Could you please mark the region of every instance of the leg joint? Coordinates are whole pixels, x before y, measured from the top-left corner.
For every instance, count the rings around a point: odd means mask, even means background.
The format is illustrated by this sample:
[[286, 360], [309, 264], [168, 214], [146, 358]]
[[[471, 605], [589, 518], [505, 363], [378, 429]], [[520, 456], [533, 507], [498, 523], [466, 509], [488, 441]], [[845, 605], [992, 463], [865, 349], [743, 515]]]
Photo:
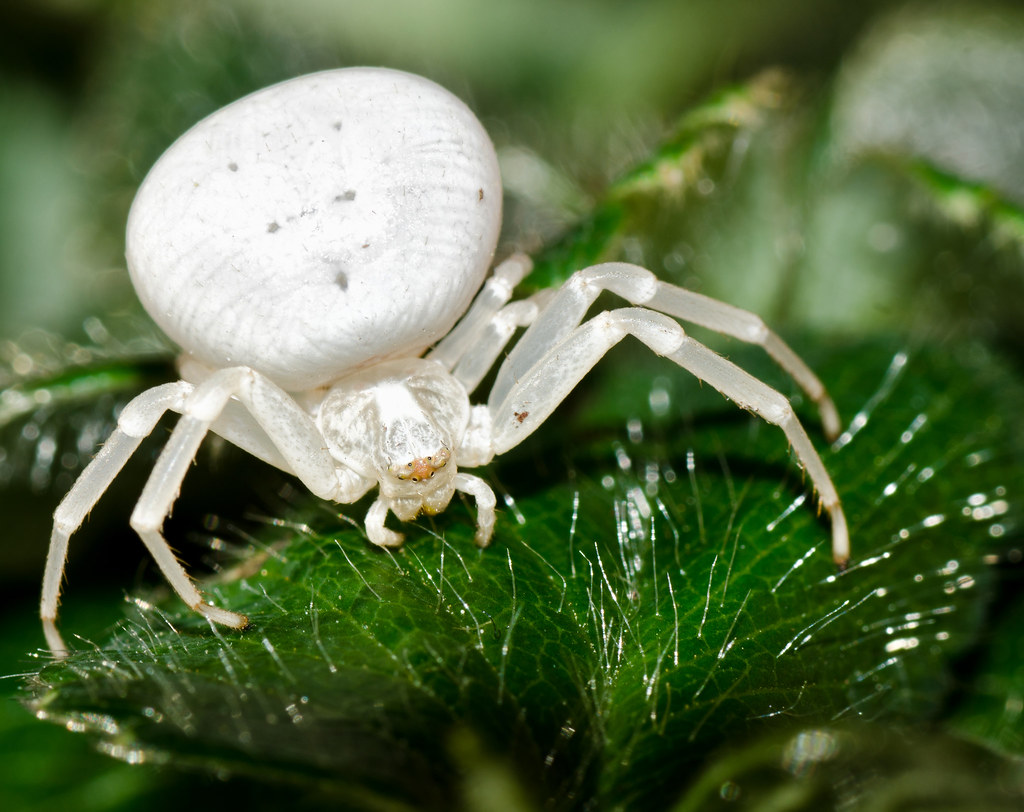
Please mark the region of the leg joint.
[[768, 342], [771, 331], [760, 317], [754, 316], [745, 327], [745, 333], [741, 338], [752, 344], [763, 346]]
[[643, 268], [627, 263], [612, 262], [591, 266], [573, 276], [580, 276], [583, 284], [612, 292], [634, 304], [644, 304], [654, 297], [658, 289], [658, 281], [654, 274]]
[[640, 307], [632, 307], [607, 311], [596, 318], [603, 318], [606, 327], [618, 329], [633, 335], [658, 355], [665, 356], [673, 354], [687, 338], [684, 330], [677, 322], [665, 315]]
[[133, 511], [129, 520], [129, 525], [134, 531], [140, 535], [153, 532], [158, 532], [162, 525], [162, 516], [146, 509], [143, 505], [139, 504]]
[[166, 410], [179, 412], [183, 410], [186, 398], [193, 389], [191, 384], [181, 381], [176, 383], [163, 384], [152, 388], [138, 395], [124, 407], [118, 417], [117, 423], [122, 432], [132, 438], [141, 438], [149, 435]]
[[250, 368], [241, 366], [221, 370], [211, 376], [195, 389], [185, 402], [185, 413], [190, 416], [204, 423], [210, 424], [219, 417], [229, 399], [234, 395], [251, 388], [254, 378], [254, 373]]
[[789, 400], [783, 395], [767, 386], [763, 399], [763, 404], [758, 411], [767, 422], [785, 429], [787, 425], [796, 419], [795, 412]]

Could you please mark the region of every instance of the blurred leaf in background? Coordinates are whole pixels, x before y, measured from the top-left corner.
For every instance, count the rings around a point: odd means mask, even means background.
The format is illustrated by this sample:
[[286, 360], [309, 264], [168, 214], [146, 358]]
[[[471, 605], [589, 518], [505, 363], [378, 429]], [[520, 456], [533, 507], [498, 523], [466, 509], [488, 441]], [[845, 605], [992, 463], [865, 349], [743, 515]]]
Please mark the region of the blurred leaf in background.
[[[0, 807], [122, 809], [236, 803], [358, 808], [867, 809], [903, 801], [962, 809], [1020, 808], [1022, 743], [1019, 573], [1021, 526], [1022, 177], [1024, 17], [1015, 6], [982, 3], [680, 2], [412, 2], [47, 2], [7, 4], [0, 14], [0, 502], [5, 514], [3, 660], [11, 689], [47, 726], [12, 701], [0, 715]], [[74, 539], [63, 625], [80, 650], [63, 665], [42, 658], [35, 605], [51, 510], [133, 393], [173, 375], [172, 352], [140, 311], [123, 270], [123, 223], [136, 186], [161, 151], [196, 120], [246, 92], [301, 72], [355, 64], [382, 64], [428, 75], [468, 100], [497, 142], [507, 192], [502, 252], [526, 248], [540, 260], [525, 288], [551, 285], [586, 263], [618, 257], [647, 266], [668, 280], [756, 311], [785, 334], [823, 376], [847, 420], [847, 431], [825, 456], [850, 515], [856, 564], [840, 577], [827, 561], [827, 538], [780, 436], [642, 350], [619, 347], [536, 437], [485, 472], [506, 499], [494, 547], [478, 553], [466, 509], [419, 523], [409, 546], [392, 557], [370, 548], [357, 527], [367, 505], [332, 507], [300, 494], [288, 479], [212, 442], [192, 470], [167, 532], [187, 560], [214, 572], [213, 596], [257, 621], [244, 636], [211, 629], [165, 597], [126, 519], [164, 434], [159, 429]], [[791, 396], [792, 388], [759, 353], [708, 337], [708, 341]], [[813, 412], [795, 402], [821, 448]]]

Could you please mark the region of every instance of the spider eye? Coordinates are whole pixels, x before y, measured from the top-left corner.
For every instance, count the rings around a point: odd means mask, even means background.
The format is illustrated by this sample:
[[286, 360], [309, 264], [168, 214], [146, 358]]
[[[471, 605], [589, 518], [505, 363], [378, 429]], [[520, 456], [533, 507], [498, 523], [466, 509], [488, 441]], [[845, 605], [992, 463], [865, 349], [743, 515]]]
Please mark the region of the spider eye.
[[419, 478], [420, 477], [414, 476], [411, 478], [413, 482], [419, 482]]

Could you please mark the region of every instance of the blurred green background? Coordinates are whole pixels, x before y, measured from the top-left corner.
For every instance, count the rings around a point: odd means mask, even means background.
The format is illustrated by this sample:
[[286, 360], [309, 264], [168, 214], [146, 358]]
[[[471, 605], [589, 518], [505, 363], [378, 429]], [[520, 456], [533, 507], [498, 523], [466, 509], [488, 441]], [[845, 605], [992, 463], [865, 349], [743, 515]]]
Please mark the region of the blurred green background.
[[467, 100], [489, 128], [499, 147], [525, 149], [582, 192], [595, 191], [641, 156], [681, 111], [719, 85], [748, 77], [766, 66], [784, 66], [823, 80], [835, 70], [877, 15], [895, 4], [827, 2], [554, 2], [515, 0], [497, 5], [465, 1], [291, 2], [43, 2], [4, 4], [0, 64], [0, 183], [3, 211], [0, 239], [0, 324], [6, 337], [35, 326], [66, 332], [79, 329], [82, 317], [126, 297], [122, 227], [135, 185], [170, 141], [199, 118], [242, 93], [299, 73], [342, 65], [377, 64], [409, 70], [433, 78]]
[[[846, 335], [893, 331], [936, 342], [980, 338], [1022, 366], [1021, 204], [1024, 200], [1024, 11], [1012, 4], [724, 0], [505, 0], [499, 4], [464, 0], [316, 0], [208, 2], [189, 0], [9, 0], [0, 7], [0, 358], [9, 380], [45, 370], [46, 357], [106, 337], [107, 324], [139, 317], [123, 262], [123, 225], [135, 188], [158, 155], [196, 120], [246, 92], [308, 71], [350, 65], [385, 65], [429, 76], [465, 99], [489, 129], [501, 156], [507, 196], [502, 251], [539, 249], [586, 212], [615, 178], [650, 154], [682, 113], [715, 90], [769, 69], [784, 68], [799, 89], [791, 114], [770, 138], [749, 145], [742, 172], [727, 194], [678, 206], [678, 231], [621, 247], [621, 254], [703, 291], [756, 310], [787, 330]], [[30, 719], [22, 708], [9, 701], [0, 713], [0, 807], [106, 809], [171, 806], [197, 787], [209, 804], [246, 791], [235, 783], [131, 769], [90, 752], [86, 742]], [[41, 644], [34, 608], [52, 508], [71, 480], [68, 471], [24, 477], [13, 439], [0, 459], [5, 531], [0, 552], [0, 585], [4, 590], [0, 673], [14, 675], [35, 667], [29, 653]], [[124, 537], [73, 562], [81, 630], [100, 630], [119, 614], [115, 596], [137, 582], [141, 547]], [[98, 511], [124, 515], [132, 498], [126, 493]]]

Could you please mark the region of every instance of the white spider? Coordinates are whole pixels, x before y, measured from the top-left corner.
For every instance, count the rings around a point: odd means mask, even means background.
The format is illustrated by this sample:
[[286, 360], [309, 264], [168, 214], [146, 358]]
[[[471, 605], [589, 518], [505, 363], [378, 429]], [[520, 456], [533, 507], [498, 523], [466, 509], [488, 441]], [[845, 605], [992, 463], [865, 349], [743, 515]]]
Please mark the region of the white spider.
[[[494, 148], [479, 122], [461, 101], [426, 79], [391, 70], [355, 68], [308, 75], [264, 89], [213, 114], [181, 137], [152, 168], [134, 200], [127, 227], [127, 261], [134, 285], [149, 314], [184, 349], [179, 364], [182, 380], [145, 390], [121, 411], [117, 427], [56, 509], [41, 598], [41, 615], [49, 647], [59, 657], [67, 650], [55, 626], [68, 540], [166, 410], [181, 415], [134, 508], [130, 521], [175, 591], [188, 606], [215, 622], [240, 630], [248, 619], [206, 602], [160, 533], [198, 448], [209, 430], [297, 478], [320, 498], [348, 504], [379, 487], [365, 520], [366, 534], [377, 545], [398, 545], [404, 537], [384, 524], [389, 511], [404, 521], [445, 510], [456, 490], [473, 496], [477, 509], [476, 543], [487, 545], [495, 525], [495, 496], [485, 480], [461, 470], [484, 465], [528, 438], [611, 347], [629, 334], [713, 386], [739, 406], [782, 428], [831, 518], [833, 559], [842, 566], [850, 556], [846, 521], [828, 473], [785, 397], [689, 337], [672, 316], [762, 346], [818, 405], [828, 437], [840, 429], [834, 406], [817, 377], [756, 315], [659, 281], [650, 271], [624, 263], [601, 264], [576, 272], [561, 288], [509, 304], [513, 289], [530, 269], [529, 259], [516, 255], [500, 264], [485, 283], [500, 229], [502, 191]], [[502, 363], [486, 403], [472, 406], [469, 397], [521, 326], [527, 329]], [[632, 305], [583, 319], [600, 292], [609, 290]]]

